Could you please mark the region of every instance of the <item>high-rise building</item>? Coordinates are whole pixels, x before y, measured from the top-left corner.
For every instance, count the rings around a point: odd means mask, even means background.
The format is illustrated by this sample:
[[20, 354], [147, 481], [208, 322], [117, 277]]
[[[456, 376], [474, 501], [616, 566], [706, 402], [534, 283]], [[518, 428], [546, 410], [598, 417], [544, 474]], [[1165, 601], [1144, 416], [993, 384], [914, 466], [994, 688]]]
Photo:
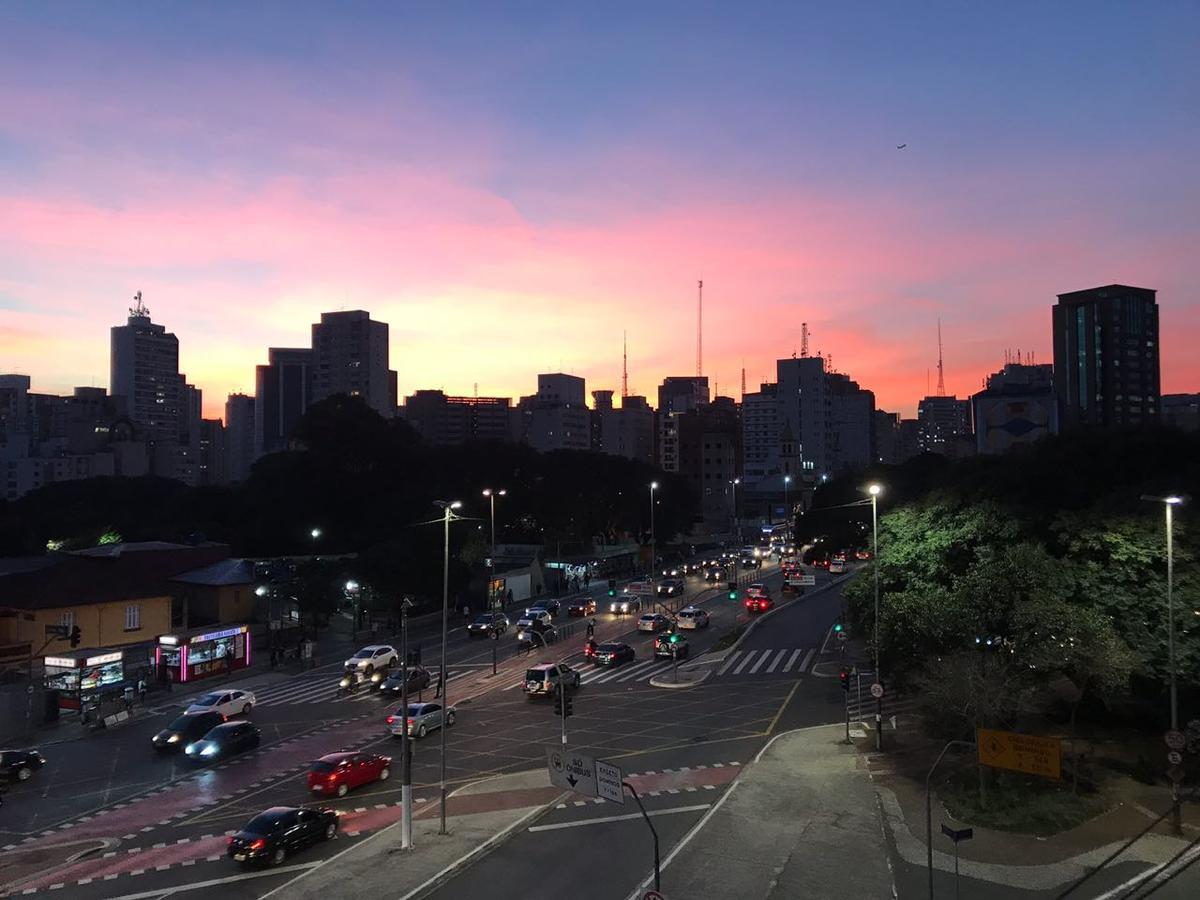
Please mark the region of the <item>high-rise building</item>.
[[320, 323], [312, 324], [312, 403], [318, 402], [336, 394], [360, 397], [373, 409], [389, 419], [395, 415], [397, 404], [397, 389], [396, 372], [389, 369], [389, 340], [387, 323], [372, 321], [369, 313], [361, 310], [322, 313]]
[[933, 453], [950, 457], [968, 455], [974, 451], [970, 413], [970, 401], [966, 399], [960, 400], [952, 396], [928, 396], [919, 401], [917, 419], [919, 430], [919, 444], [921, 452]]
[[846, 375], [838, 373], [828, 373], [826, 377], [829, 419], [829, 443], [828, 450], [834, 472], [866, 467], [874, 461], [874, 423], [875, 401], [873, 392], [863, 389]]
[[795, 437], [799, 440], [801, 454], [806, 466], [811, 465], [811, 470], [818, 481], [828, 479], [836, 470], [830, 444], [830, 401], [828, 396], [825, 360], [820, 356], [783, 359], [777, 361], [777, 386], [780, 414], [780, 426], [786, 423]]
[[644, 396], [634, 395], [623, 397], [620, 408], [613, 407], [614, 392], [610, 390], [597, 390], [592, 392], [593, 406], [591, 413], [591, 446], [593, 450], [653, 464], [655, 460], [654, 448], [655, 440], [655, 415]]
[[693, 409], [659, 416], [660, 436], [660, 466], [664, 471], [677, 473], [685, 479], [698, 502], [697, 507], [701, 517], [709, 527], [724, 529], [729, 523], [732, 506], [732, 481], [741, 470], [741, 425], [736, 404], [729, 397], [717, 397], [712, 402]]
[[178, 365], [179, 348], [176, 336], [150, 320], [150, 311], [144, 306], [140, 290], [135, 296], [135, 306], [130, 309], [127, 325], [111, 327], [110, 392], [115, 396], [126, 398], [128, 414], [145, 439], [152, 442], [178, 441], [180, 431], [181, 381]]
[[707, 376], [674, 376], [665, 378], [658, 390], [658, 413], [663, 416], [676, 412], [684, 412], [702, 407], [709, 402], [709, 385]]
[[742, 401], [742, 425], [743, 469], [741, 476], [749, 488], [765, 478], [780, 471], [780, 448], [781, 422], [777, 384], [762, 383], [758, 392], [744, 394]]
[[286, 449], [293, 430], [312, 402], [313, 350], [305, 348], [268, 348], [268, 364], [256, 366], [255, 425], [254, 446], [256, 457]]
[[1113, 426], [1153, 424], [1159, 421], [1160, 399], [1160, 375], [1158, 310], [1155, 290], [1121, 285], [1112, 285], [1058, 295], [1058, 302], [1053, 311], [1054, 377], [1064, 426], [1087, 425]]
[[199, 474], [198, 479], [200, 485], [218, 485], [227, 483], [228, 479], [226, 474], [227, 454], [225, 443], [225, 430], [223, 422], [219, 419], [201, 419], [200, 440], [198, 454]]
[[456, 446], [471, 442], [488, 441], [508, 442], [514, 440], [514, 411], [509, 397], [466, 397], [448, 396], [440, 390], [419, 390], [406, 398], [400, 414], [427, 442], [436, 446]]
[[255, 451], [255, 414], [256, 408], [255, 397], [238, 393], [228, 395], [225, 411], [225, 437], [226, 457], [225, 476], [228, 482], [235, 483], [243, 481], [249, 476], [251, 467], [256, 458]]
[[875, 458], [876, 462], [887, 465], [896, 465], [901, 461], [900, 448], [900, 415], [882, 410], [875, 410], [873, 418]]
[[590, 415], [585, 402], [585, 382], [583, 378], [562, 373], [538, 374], [538, 394], [522, 398], [520, 405], [524, 426], [524, 438], [529, 445], [543, 452], [562, 449], [590, 450], [591, 442]]
[[1056, 434], [1059, 429], [1059, 405], [1054, 389], [1053, 367], [1048, 364], [1034, 365], [1008, 362], [1001, 371], [988, 376], [984, 390], [971, 397], [976, 437], [976, 450], [981, 454], [999, 454], [1015, 445], [1031, 443], [1048, 434]]
[[1195, 431], [1200, 430], [1200, 394], [1169, 394], [1161, 396], [1161, 410], [1162, 424], [1188, 431]]
[[29, 395], [31, 384], [30, 376], [19, 374], [0, 374], [0, 434], [8, 434], [12, 429], [27, 434], [29, 430]]

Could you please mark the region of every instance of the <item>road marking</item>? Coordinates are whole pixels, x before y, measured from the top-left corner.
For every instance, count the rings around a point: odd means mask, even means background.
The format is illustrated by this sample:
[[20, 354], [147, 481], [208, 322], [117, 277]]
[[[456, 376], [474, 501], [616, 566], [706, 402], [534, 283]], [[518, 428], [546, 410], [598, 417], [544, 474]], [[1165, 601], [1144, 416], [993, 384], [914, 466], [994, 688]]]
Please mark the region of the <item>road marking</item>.
[[767, 670], [767, 674], [773, 673], [776, 669], [784, 656], [787, 654], [787, 650], [784, 649], [779, 651], [775, 658]]
[[770, 650], [764, 650], [758, 662], [750, 669], [749, 674], [756, 674], [759, 670], [767, 661], [770, 658], [771, 652]]
[[[111, 898], [111, 900], [153, 900], [168, 894], [176, 894], [228, 884], [266, 876], [278, 875], [283, 873], [307, 870], [322, 865], [321, 860], [271, 869], [241, 873], [205, 881], [146, 891]], [[110, 877], [105, 875], [106, 880]]]
[[725, 663], [717, 673], [718, 676], [724, 675], [742, 653], [743, 651], [738, 650], [733, 652], [726, 661]]
[[799, 674], [806, 671], [816, 653], [815, 648], [809, 650], [804, 659], [804, 660], [798, 670]]
[[640, 667], [642, 671], [640, 673], [636, 670], [632, 671], [624, 676], [614, 680], [617, 682], [623, 682], [628, 680], [636, 675], [639, 677], [649, 673], [647, 671], [647, 667], [657, 669], [659, 661], [656, 659], [652, 659]]
[[[532, 833], [623, 821], [642, 819], [641, 812], [629, 814], [585, 819], [571, 822], [559, 823], [529, 827], [527, 831]], [[690, 806], [651, 811], [646, 814], [651, 817], [707, 810], [712, 804], [701, 804]]]
[[733, 672], [734, 676], [740, 674], [745, 667], [753, 660], [757, 652], [752, 650], [747, 652], [745, 658]]
[[803, 652], [801, 649], [795, 649], [782, 670], [783, 673], [788, 673], [794, 665], [798, 656]]

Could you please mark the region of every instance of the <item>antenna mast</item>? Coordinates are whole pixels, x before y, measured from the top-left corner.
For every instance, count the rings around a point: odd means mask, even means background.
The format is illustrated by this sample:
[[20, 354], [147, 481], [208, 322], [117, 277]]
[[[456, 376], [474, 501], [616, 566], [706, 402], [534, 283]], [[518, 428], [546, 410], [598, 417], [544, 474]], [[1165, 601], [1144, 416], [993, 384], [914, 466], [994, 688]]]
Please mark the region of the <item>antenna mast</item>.
[[622, 375], [622, 399], [624, 400], [628, 395], [627, 357], [627, 331], [623, 331], [623, 352]]
[[809, 331], [807, 322], [802, 323], [801, 344], [801, 356], [806, 358], [809, 354]]
[[743, 365], [741, 371], [741, 398], [743, 402], [746, 394], [746, 370], [743, 360]]
[[940, 323], [940, 316], [938, 319], [938, 371], [937, 396], [942, 397], [946, 395], [945, 389], [943, 361], [942, 342]]
[[702, 375], [702, 332], [703, 310], [703, 280], [698, 281], [698, 307], [697, 330], [696, 357], [696, 374], [698, 377]]
[[135, 305], [129, 309], [130, 316], [135, 317], [142, 317], [149, 318], [150, 314], [149, 310], [144, 306], [142, 293], [139, 289], [134, 295]]

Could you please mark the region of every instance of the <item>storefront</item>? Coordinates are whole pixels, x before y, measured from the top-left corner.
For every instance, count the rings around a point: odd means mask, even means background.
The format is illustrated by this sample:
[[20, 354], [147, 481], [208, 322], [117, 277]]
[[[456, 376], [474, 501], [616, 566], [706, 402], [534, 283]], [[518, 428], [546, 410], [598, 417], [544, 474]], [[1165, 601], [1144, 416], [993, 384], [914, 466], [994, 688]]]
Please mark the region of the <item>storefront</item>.
[[136, 678], [135, 668], [145, 664], [144, 649], [140, 653], [127, 650], [91, 649], [71, 652], [65, 655], [44, 657], [44, 687], [58, 692], [58, 704], [61, 709], [79, 710], [96, 705], [102, 693], [120, 693], [128, 679]]
[[172, 682], [185, 683], [248, 667], [251, 662], [251, 637], [248, 625], [212, 629], [197, 629], [160, 636], [156, 650], [156, 665], [161, 677], [169, 678]]

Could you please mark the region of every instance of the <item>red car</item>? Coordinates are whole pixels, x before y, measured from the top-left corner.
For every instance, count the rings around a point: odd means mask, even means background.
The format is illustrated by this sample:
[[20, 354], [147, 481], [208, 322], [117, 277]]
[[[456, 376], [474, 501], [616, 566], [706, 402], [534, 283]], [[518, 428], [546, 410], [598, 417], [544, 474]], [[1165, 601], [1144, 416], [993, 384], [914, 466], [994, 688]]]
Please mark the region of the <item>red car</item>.
[[314, 793], [326, 795], [332, 794], [342, 798], [349, 790], [374, 781], [386, 781], [390, 776], [391, 757], [367, 753], [347, 751], [323, 756], [312, 764], [307, 776], [308, 788]]
[[771, 608], [772, 602], [771, 598], [767, 596], [761, 596], [747, 598], [744, 603], [745, 607], [749, 613], [756, 613], [765, 612]]

